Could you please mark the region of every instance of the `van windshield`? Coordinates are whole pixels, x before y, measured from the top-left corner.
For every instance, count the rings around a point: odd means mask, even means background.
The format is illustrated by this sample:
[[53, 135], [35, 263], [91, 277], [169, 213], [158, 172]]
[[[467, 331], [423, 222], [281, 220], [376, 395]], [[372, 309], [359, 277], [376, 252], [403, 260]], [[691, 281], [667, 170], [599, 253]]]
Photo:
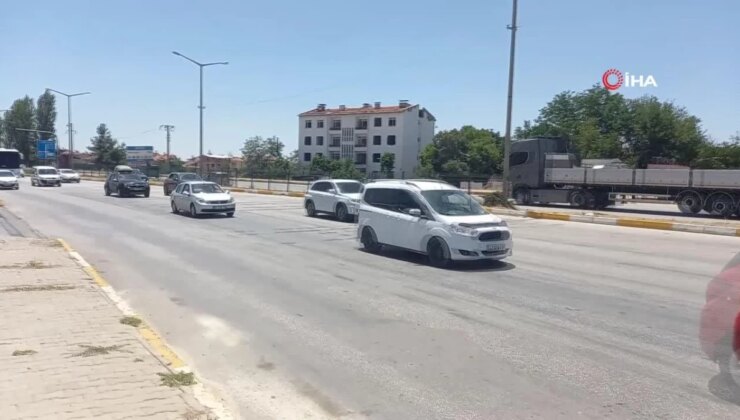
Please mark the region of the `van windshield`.
[[361, 193], [363, 185], [358, 182], [336, 182], [337, 187], [341, 193], [346, 194]]
[[420, 192], [428, 203], [438, 214], [452, 216], [482, 215], [486, 214], [486, 210], [475, 200], [464, 192], [456, 190], [430, 190]]

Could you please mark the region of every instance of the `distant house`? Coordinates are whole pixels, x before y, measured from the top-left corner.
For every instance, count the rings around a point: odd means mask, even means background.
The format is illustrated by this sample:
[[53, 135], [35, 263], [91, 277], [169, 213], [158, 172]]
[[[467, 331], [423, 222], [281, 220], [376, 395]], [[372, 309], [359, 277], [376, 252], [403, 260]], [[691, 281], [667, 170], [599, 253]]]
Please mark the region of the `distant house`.
[[[202, 163], [204, 172], [208, 173], [221, 172], [231, 172], [242, 169], [244, 165], [242, 157], [237, 157], [226, 155], [204, 154]], [[195, 156], [187, 160], [184, 165], [184, 168], [189, 171], [198, 172], [201, 163], [199, 157]]]

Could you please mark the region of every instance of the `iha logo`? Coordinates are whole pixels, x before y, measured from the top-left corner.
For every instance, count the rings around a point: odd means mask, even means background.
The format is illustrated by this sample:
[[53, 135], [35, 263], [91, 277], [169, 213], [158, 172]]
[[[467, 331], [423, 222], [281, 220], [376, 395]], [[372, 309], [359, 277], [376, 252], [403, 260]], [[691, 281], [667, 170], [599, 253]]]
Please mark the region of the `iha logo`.
[[618, 89], [622, 86], [629, 87], [638, 87], [642, 88], [649, 87], [658, 87], [656, 80], [652, 75], [631, 75], [626, 71], [623, 76], [622, 72], [614, 68], [611, 68], [604, 72], [602, 76], [602, 83], [607, 90], [613, 91]]

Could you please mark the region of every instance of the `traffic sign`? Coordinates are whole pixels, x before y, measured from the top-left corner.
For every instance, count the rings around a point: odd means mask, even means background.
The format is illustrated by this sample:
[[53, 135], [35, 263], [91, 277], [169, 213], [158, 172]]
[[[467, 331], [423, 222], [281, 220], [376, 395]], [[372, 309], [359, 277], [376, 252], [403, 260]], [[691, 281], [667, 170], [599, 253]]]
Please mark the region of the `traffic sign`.
[[37, 142], [37, 158], [41, 160], [47, 160], [56, 159], [56, 141], [52, 139], [38, 139]]

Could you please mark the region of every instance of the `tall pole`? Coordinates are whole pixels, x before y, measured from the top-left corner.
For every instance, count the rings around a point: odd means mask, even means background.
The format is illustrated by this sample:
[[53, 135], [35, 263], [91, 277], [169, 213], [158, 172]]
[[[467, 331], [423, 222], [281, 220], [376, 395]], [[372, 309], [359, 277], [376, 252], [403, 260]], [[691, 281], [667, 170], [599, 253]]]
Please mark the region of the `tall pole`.
[[73, 126], [71, 118], [71, 99], [72, 97], [90, 94], [90, 92], [84, 92], [72, 94], [67, 94], [53, 89], [47, 88], [46, 91], [50, 91], [67, 97], [68, 103], [68, 122], [67, 126], [68, 130], [69, 154], [69, 168], [72, 169], [73, 168], [74, 154]]
[[203, 101], [203, 71], [204, 67], [215, 65], [228, 65], [228, 62], [223, 62], [201, 63], [190, 58], [176, 51], [172, 51], [173, 54], [181, 57], [199, 66], [200, 85], [199, 118], [200, 121], [199, 126], [199, 149], [198, 170], [201, 176], [203, 175], [203, 108], [204, 110]]
[[170, 149], [171, 131], [174, 131], [175, 127], [174, 125], [165, 124], [160, 126], [160, 129], [164, 129], [166, 132], [166, 148], [167, 162], [170, 163]]
[[203, 125], [203, 114], [204, 110], [203, 101], [203, 65], [199, 65], [200, 73], [200, 88], [199, 117], [200, 121], [199, 126], [199, 153], [198, 168], [200, 173], [199, 175], [203, 178], [203, 134], [204, 130]]
[[508, 87], [507, 104], [506, 127], [504, 143], [503, 194], [508, 199], [511, 195], [511, 187], [509, 157], [511, 152], [511, 132], [513, 97], [514, 66], [515, 60], [515, 45], [517, 26], [517, 0], [513, 0], [512, 22], [511, 25], [507, 25], [507, 29], [511, 30], [511, 38], [510, 53], [509, 70]]
[[68, 104], [68, 123], [67, 125], [68, 129], [69, 163], [69, 168], [71, 169], [75, 168], [73, 166], [74, 157], [73, 150], [74, 145], [73, 142], [73, 128], [71, 120], [71, 96], [67, 96]]

